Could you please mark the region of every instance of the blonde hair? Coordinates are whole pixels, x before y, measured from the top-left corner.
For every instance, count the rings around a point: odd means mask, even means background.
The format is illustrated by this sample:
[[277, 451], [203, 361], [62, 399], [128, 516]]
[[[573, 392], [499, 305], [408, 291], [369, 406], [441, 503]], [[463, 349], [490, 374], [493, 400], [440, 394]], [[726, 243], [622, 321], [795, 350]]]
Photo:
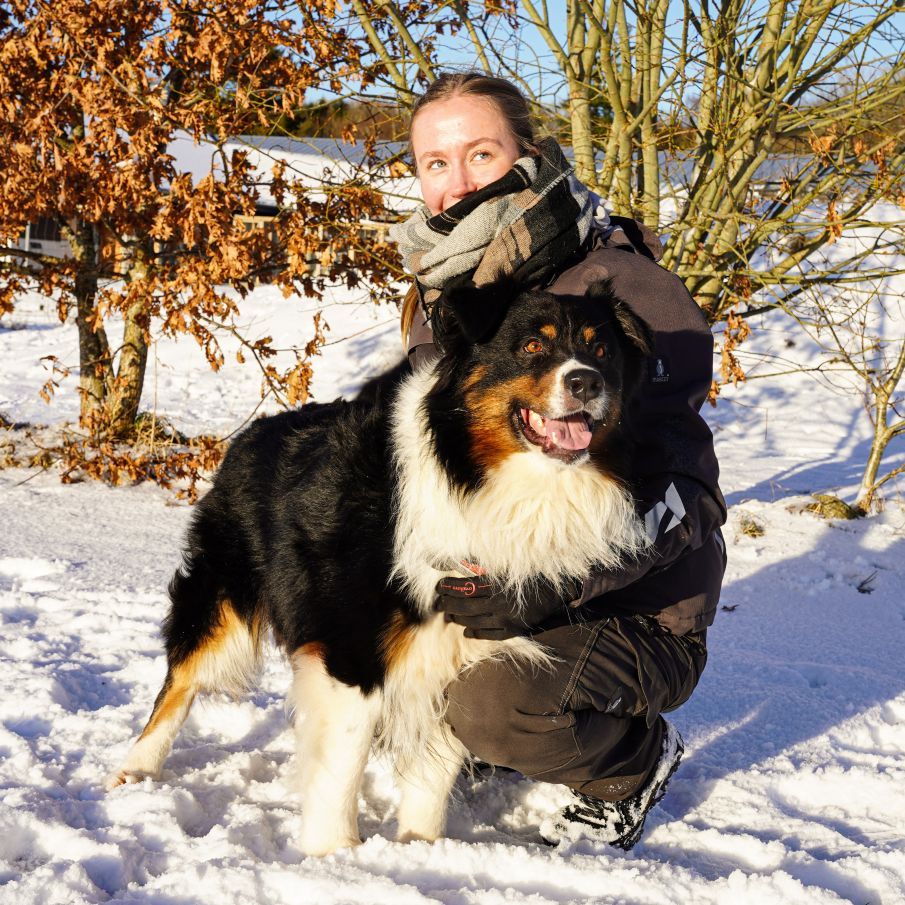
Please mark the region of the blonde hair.
[[404, 296], [401, 308], [401, 331], [403, 344], [406, 351], [408, 351], [409, 340], [414, 319], [420, 304], [420, 299], [418, 289], [414, 281]]

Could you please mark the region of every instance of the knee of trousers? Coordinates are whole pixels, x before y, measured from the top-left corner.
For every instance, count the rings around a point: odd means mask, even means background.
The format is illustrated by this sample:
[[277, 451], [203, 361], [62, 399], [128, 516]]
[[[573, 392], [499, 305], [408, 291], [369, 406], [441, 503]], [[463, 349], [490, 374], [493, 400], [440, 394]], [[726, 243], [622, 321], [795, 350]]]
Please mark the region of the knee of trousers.
[[521, 670], [504, 661], [489, 660], [476, 665], [454, 681], [447, 689], [448, 706], [446, 719], [454, 735], [474, 756], [491, 764], [512, 768], [528, 776], [539, 775], [566, 765], [579, 754], [575, 730], [575, 716], [570, 712], [562, 713], [556, 691], [535, 674], [527, 670]]

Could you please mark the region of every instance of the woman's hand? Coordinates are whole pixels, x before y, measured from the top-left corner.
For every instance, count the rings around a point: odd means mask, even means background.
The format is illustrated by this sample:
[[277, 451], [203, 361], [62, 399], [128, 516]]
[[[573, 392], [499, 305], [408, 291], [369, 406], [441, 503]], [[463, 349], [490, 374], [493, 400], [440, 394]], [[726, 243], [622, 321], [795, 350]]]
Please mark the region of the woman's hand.
[[539, 579], [523, 590], [520, 596], [483, 576], [467, 577], [447, 576], [438, 581], [435, 610], [444, 613], [445, 621], [463, 625], [465, 637], [486, 640], [501, 640], [530, 634], [537, 626], [556, 613], [564, 610], [580, 593], [582, 583], [570, 580], [565, 588], [557, 588], [544, 579]]

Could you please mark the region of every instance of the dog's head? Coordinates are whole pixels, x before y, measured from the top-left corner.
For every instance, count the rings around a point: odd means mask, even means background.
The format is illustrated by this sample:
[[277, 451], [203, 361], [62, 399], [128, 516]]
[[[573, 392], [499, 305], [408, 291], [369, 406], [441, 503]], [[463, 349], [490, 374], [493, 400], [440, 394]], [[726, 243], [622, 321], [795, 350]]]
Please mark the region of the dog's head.
[[626, 400], [639, 377], [644, 356], [650, 352], [649, 330], [613, 293], [607, 281], [592, 285], [584, 297], [561, 298], [540, 291], [520, 291], [509, 285], [477, 289], [465, 286], [448, 293], [439, 336], [444, 353], [437, 383], [427, 402], [437, 450], [455, 481], [469, 487], [480, 483], [486, 473], [509, 455], [535, 454], [562, 468], [586, 463], [603, 438], [616, 430]]

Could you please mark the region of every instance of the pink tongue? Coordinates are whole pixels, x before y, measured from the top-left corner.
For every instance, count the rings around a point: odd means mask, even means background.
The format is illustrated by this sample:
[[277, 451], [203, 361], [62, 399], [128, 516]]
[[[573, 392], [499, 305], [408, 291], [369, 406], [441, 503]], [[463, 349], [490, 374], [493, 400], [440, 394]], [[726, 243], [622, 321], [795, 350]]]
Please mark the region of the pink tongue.
[[544, 446], [556, 446], [566, 449], [574, 450], [587, 448], [591, 440], [592, 435], [584, 415], [579, 414], [560, 419], [546, 419], [545, 426], [547, 439]]

